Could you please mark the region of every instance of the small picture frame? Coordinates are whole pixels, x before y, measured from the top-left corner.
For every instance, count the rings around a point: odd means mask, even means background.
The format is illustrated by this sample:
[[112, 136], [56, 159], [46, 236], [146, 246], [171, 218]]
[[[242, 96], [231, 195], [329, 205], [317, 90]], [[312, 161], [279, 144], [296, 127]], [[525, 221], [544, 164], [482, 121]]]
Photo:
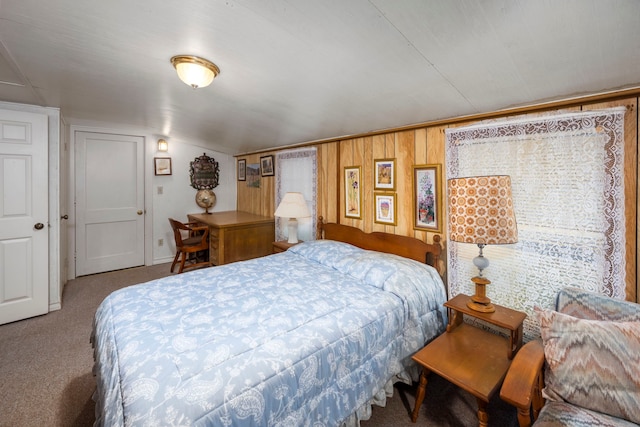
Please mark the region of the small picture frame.
[[239, 159], [237, 163], [237, 180], [240, 181], [246, 181], [246, 159]]
[[154, 157], [154, 170], [156, 176], [168, 175], [172, 175], [171, 158], [169, 157]]
[[441, 166], [440, 164], [413, 165], [413, 207], [414, 229], [441, 233], [443, 228], [442, 207]]
[[355, 218], [360, 219], [361, 217], [362, 204], [361, 185], [361, 168], [357, 166], [344, 167], [344, 183], [345, 205], [345, 217], [350, 218]]
[[376, 223], [388, 225], [396, 225], [397, 210], [396, 199], [396, 194], [382, 193], [374, 193], [375, 205], [375, 218], [374, 222]]
[[248, 164], [246, 167], [246, 175], [247, 177], [246, 182], [246, 186], [254, 188], [260, 188], [260, 164], [256, 163], [252, 164]]
[[261, 176], [273, 176], [274, 174], [274, 157], [273, 155], [270, 155], [261, 157], [260, 158]]
[[380, 190], [391, 191], [395, 190], [395, 179], [396, 175], [395, 170], [395, 159], [376, 159], [374, 162], [374, 190]]

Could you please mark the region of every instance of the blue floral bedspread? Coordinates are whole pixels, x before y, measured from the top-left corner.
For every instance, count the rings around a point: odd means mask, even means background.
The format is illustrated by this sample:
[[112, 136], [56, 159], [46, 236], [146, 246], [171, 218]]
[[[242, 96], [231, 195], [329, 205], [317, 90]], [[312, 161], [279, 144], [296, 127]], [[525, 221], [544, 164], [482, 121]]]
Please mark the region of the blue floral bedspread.
[[339, 242], [322, 240], [302, 243], [285, 252], [257, 259], [175, 275], [115, 291], [103, 301], [96, 313], [92, 339], [95, 351], [96, 401], [97, 426], [339, 426], [412, 362], [410, 356], [445, 329], [446, 319], [444, 285], [435, 269], [411, 260], [361, 249]]

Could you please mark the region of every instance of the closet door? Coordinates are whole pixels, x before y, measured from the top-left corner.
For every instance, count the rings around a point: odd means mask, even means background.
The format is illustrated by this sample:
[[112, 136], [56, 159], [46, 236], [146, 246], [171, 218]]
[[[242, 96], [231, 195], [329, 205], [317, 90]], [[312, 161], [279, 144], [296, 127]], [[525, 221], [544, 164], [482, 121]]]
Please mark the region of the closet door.
[[144, 175], [143, 152], [144, 138], [139, 136], [84, 132], [77, 131], [75, 136], [76, 144], [76, 275], [79, 276], [144, 265]]

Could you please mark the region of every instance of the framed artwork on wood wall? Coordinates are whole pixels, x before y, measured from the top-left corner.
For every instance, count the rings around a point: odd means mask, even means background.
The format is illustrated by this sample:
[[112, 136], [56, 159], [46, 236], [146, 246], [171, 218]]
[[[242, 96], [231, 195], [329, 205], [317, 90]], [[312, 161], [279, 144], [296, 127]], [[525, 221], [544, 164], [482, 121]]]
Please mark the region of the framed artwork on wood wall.
[[361, 208], [362, 204], [361, 189], [361, 168], [357, 166], [344, 167], [344, 177], [345, 211], [345, 217], [361, 219]]
[[246, 181], [246, 159], [239, 159], [237, 165], [237, 180], [240, 181]]
[[375, 209], [375, 223], [390, 225], [396, 225], [397, 208], [396, 205], [396, 194], [382, 193], [374, 193]]
[[413, 165], [413, 205], [414, 229], [434, 232], [438, 233], [442, 233], [442, 197], [441, 164], [428, 164], [426, 165]]
[[395, 159], [376, 159], [374, 162], [374, 190], [395, 190]]
[[254, 164], [248, 164], [246, 167], [246, 187], [260, 188], [260, 164], [256, 163]]
[[269, 155], [260, 158], [260, 164], [263, 178], [265, 176], [274, 176], [274, 157], [273, 155]]

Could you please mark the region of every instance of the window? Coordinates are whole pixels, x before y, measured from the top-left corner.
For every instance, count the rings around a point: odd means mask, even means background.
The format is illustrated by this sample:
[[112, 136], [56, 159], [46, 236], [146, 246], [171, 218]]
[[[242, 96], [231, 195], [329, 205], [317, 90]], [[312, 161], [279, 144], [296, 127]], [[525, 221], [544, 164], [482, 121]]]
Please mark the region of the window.
[[[310, 218], [298, 218], [298, 239], [305, 241], [315, 240], [316, 232], [317, 215], [316, 210], [317, 176], [316, 147], [302, 149], [288, 150], [277, 153], [276, 162], [276, 195], [275, 206], [278, 206], [286, 192], [299, 192], [303, 194], [312, 215]], [[287, 223], [288, 219], [276, 217], [276, 240], [287, 240]]]
[[[530, 339], [538, 334], [533, 314], [533, 306], [552, 308], [559, 288], [573, 286], [619, 298], [625, 295], [625, 257], [623, 163], [624, 140], [623, 135], [624, 107], [606, 110], [521, 118], [447, 130], [447, 178], [496, 174], [510, 175], [519, 237], [517, 245], [487, 246], [483, 253], [491, 262], [485, 274], [492, 283], [487, 288], [487, 294], [494, 302], [527, 312], [530, 316], [525, 323], [525, 335]], [[478, 255], [478, 246], [470, 244], [449, 242], [449, 290], [451, 298], [459, 293], [474, 294], [470, 278], [478, 274], [471, 260]]]

